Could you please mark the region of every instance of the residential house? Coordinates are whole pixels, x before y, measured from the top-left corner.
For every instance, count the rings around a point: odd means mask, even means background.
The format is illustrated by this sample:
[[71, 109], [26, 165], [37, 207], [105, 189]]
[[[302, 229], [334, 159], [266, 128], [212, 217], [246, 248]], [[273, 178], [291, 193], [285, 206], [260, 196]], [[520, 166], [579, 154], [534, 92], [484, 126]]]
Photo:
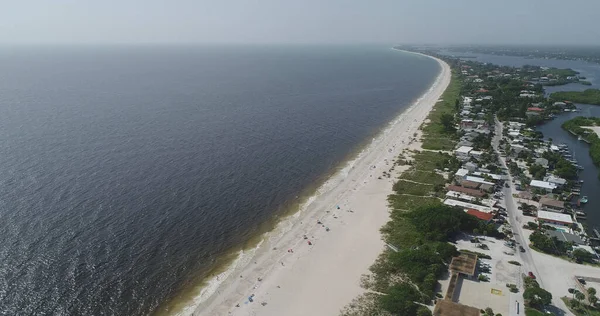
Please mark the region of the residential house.
[[574, 223], [570, 215], [568, 214], [559, 213], [540, 210], [537, 214], [538, 221], [551, 224], [563, 226], [570, 226]]
[[555, 189], [556, 189], [556, 184], [538, 180], [531, 180], [530, 185], [533, 188], [540, 189], [550, 193]]
[[493, 219], [494, 215], [492, 213], [488, 213], [482, 212], [478, 210], [474, 209], [469, 209], [466, 213], [473, 216], [477, 217], [480, 220], [485, 221], [483, 222], [488, 223]]
[[568, 180], [559, 177], [553, 176], [555, 175], [551, 175], [544, 178], [544, 181], [555, 184], [557, 188], [559, 188], [565, 185], [567, 181]]
[[539, 202], [539, 208], [545, 210], [555, 212], [561, 212], [565, 209], [565, 205], [564, 201], [560, 201], [556, 200], [546, 197], [542, 197]]
[[463, 167], [471, 172], [473, 172], [477, 169], [478, 165], [473, 162], [468, 162], [464, 164]]
[[455, 175], [455, 179], [458, 183], [462, 182], [463, 179], [468, 175], [469, 171], [469, 170], [460, 168], [462, 169], [460, 169], [458, 170]]
[[443, 204], [456, 207], [461, 208], [464, 210], [473, 209], [486, 213], [490, 213], [493, 211], [491, 207], [479, 205], [452, 199], [447, 199], [445, 200], [444, 200]]
[[460, 186], [452, 185], [445, 188], [449, 191], [459, 192], [465, 194], [478, 198], [483, 198], [486, 194], [485, 192], [475, 189], [468, 188]]
[[455, 155], [460, 159], [466, 159], [469, 157], [469, 153], [473, 150], [473, 147], [463, 146], [461, 147], [460, 147], [456, 150], [455, 151]]
[[534, 163], [541, 166], [545, 168], [548, 168], [548, 165], [549, 161], [547, 159], [543, 158], [537, 158]]

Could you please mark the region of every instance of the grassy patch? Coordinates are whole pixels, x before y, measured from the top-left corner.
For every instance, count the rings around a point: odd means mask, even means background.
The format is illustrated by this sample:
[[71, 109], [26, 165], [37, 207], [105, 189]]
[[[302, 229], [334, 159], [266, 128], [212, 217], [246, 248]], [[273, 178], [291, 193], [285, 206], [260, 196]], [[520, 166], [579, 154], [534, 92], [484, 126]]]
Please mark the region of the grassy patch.
[[403, 194], [416, 195], [425, 196], [430, 194], [433, 190], [433, 185], [427, 184], [420, 184], [403, 180], [400, 180], [394, 184], [393, 189], [396, 192]]
[[388, 202], [393, 210], [413, 210], [419, 207], [427, 205], [436, 204], [440, 204], [441, 202], [438, 198], [432, 197], [428, 197], [408, 195], [396, 194], [391, 194], [388, 198]]
[[412, 168], [405, 172], [401, 175], [400, 179], [426, 184], [434, 185], [438, 184], [442, 184], [442, 185], [446, 183], [446, 179], [439, 174], [433, 171], [423, 171]]
[[527, 307], [525, 310], [525, 315], [528, 316], [545, 316], [545, 314], [544, 313], [532, 308]]
[[423, 151], [417, 152], [412, 155], [413, 166], [418, 170], [429, 170], [442, 169], [446, 167], [450, 167], [453, 162], [452, 156], [448, 154], [434, 151], [427, 151]]
[[423, 149], [434, 150], [447, 150], [445, 151], [453, 150], [455, 147], [457, 142], [454, 138], [446, 137], [440, 137], [436, 138], [428, 138], [423, 140], [423, 144], [422, 147]]
[[423, 135], [422, 139], [423, 143], [423, 148], [434, 150], [449, 150], [453, 149], [456, 143], [456, 133], [449, 134], [444, 128], [440, 121], [443, 114], [454, 114], [456, 111], [455, 102], [459, 99], [462, 84], [460, 79], [454, 71], [449, 85], [441, 97], [442, 101], [435, 104], [428, 116], [429, 122], [422, 126]]

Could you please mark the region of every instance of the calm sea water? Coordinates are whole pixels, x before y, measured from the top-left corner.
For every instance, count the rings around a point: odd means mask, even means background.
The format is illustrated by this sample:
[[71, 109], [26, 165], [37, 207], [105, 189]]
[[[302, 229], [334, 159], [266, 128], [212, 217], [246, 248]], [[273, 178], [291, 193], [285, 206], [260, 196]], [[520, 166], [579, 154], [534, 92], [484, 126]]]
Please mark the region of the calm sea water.
[[394, 51], [386, 47], [260, 47], [240, 46], [204, 47], [41, 47], [1, 48], [0, 53], [0, 314], [13, 315], [146, 315], [203, 277], [218, 258], [239, 247], [261, 231], [264, 224], [283, 212], [299, 194], [331, 172], [431, 85], [440, 68], [435, 62], [426, 58]]

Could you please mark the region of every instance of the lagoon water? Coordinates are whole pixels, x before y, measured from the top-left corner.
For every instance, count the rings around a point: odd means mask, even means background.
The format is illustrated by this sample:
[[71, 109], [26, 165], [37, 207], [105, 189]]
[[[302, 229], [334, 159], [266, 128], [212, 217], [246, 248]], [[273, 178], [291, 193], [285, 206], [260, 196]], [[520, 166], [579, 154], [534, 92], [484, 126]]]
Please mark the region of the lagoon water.
[[377, 133], [389, 121], [429, 88], [440, 68], [432, 59], [378, 47], [141, 46], [139, 47], [4, 47], [0, 53], [0, 315], [143, 315], [157, 311], [160, 306], [198, 284], [225, 255], [243, 247], [299, 201]]
[[[595, 105], [575, 104], [580, 112], [563, 113], [555, 119], [537, 127], [537, 130], [541, 131], [546, 139], [551, 138], [555, 144], [563, 143], [567, 144], [578, 162], [585, 169], [579, 174], [584, 183], [581, 190], [581, 195], [588, 195], [589, 201], [583, 208], [587, 216], [585, 223], [591, 228], [600, 228], [600, 198], [598, 194], [600, 190], [600, 181], [598, 177], [599, 169], [593, 163], [589, 154], [589, 145], [583, 141], [578, 141], [576, 137], [561, 128], [562, 123], [577, 116], [591, 116], [600, 117], [600, 106]], [[600, 64], [574, 60], [560, 60], [518, 57], [514, 56], [468, 53], [469, 57], [476, 57], [472, 60], [505, 66], [518, 67], [525, 65], [533, 65], [546, 67], [569, 68], [576, 70], [589, 81], [593, 84], [588, 86], [575, 83], [566, 85], [544, 87], [546, 94], [558, 91], [581, 91], [591, 88], [600, 89]], [[453, 55], [466, 55], [445, 51], [444, 54]]]

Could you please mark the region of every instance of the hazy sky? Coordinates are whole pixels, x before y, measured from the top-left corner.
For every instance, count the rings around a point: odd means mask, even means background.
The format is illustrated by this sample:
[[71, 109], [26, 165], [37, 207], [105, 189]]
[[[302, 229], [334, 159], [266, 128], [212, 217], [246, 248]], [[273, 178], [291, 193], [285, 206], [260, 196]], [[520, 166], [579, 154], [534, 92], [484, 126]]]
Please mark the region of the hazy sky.
[[0, 0], [0, 43], [143, 43], [168, 42], [283, 43], [353, 43], [374, 42], [397, 43], [520, 43], [545, 44], [600, 44], [600, 0], [294, 0], [118, 0]]

